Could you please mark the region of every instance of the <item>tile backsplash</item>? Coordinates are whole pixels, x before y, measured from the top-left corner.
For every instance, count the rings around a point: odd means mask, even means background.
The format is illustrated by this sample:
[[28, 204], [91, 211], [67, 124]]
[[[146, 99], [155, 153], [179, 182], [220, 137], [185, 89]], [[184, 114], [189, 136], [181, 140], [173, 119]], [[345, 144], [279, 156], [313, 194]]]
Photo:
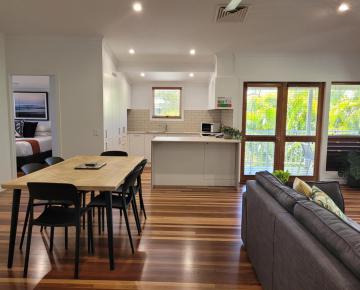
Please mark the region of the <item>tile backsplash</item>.
[[183, 120], [172, 121], [158, 120], [150, 120], [150, 110], [144, 110], [132, 109], [128, 111], [128, 131], [164, 131], [166, 124], [168, 132], [200, 132], [200, 128], [201, 122], [219, 123], [223, 123], [224, 125], [231, 126], [232, 124], [232, 111], [228, 110], [185, 110]]

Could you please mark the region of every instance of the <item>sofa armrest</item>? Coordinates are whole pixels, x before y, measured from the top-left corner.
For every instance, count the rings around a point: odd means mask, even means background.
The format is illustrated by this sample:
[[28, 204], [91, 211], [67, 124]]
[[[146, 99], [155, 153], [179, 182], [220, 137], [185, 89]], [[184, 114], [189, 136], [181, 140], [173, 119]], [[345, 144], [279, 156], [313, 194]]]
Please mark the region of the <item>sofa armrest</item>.
[[345, 210], [345, 205], [339, 182], [335, 181], [320, 181], [318, 182], [312, 182], [308, 183], [312, 186], [314, 185], [331, 197], [331, 198], [340, 209], [344, 212]]
[[244, 248], [246, 249], [246, 245], [247, 229], [247, 192], [244, 192], [242, 198], [242, 212], [241, 229], [241, 240], [242, 238]]

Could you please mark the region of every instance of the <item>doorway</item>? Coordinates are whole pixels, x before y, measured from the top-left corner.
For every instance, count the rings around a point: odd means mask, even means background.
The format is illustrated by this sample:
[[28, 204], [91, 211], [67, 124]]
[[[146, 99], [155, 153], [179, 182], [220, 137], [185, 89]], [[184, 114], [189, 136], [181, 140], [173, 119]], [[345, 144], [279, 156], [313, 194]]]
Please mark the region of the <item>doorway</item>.
[[13, 75], [11, 77], [11, 85], [12, 91], [11, 95], [12, 109], [12, 118], [14, 125], [16, 161], [17, 173], [21, 175], [21, 167], [26, 164], [31, 163], [44, 163], [45, 159], [53, 155], [54, 139], [53, 137], [54, 133], [54, 109], [53, 111], [54, 101], [53, 90], [51, 89], [52, 83], [51, 76], [14, 75]]
[[261, 83], [249, 82], [244, 84], [243, 113], [242, 125], [244, 137], [242, 141], [241, 168], [241, 180], [253, 179], [256, 172], [261, 171], [288, 170], [293, 178], [297, 175], [305, 180], [317, 180], [319, 175], [319, 165], [321, 138], [323, 99], [325, 83], [287, 83], [283, 82], [269, 83]]

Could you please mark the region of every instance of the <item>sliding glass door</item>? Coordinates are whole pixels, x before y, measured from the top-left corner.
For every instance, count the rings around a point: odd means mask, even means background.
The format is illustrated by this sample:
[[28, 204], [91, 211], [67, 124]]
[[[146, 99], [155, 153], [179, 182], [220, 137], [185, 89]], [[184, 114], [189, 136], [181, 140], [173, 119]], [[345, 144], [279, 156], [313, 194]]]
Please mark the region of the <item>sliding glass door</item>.
[[318, 175], [323, 95], [324, 83], [245, 83], [244, 90], [243, 119], [244, 137], [242, 143], [242, 162], [241, 166], [242, 180], [253, 178], [256, 172], [265, 170], [272, 172], [277, 169], [288, 170], [292, 176], [300, 176], [306, 179], [317, 179]]

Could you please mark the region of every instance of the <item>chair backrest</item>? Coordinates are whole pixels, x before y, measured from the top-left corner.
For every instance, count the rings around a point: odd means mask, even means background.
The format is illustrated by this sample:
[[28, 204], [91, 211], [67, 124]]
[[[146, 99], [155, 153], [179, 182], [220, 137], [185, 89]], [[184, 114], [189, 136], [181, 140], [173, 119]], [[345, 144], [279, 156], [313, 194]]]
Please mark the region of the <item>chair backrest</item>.
[[64, 161], [64, 159], [60, 157], [58, 157], [52, 156], [54, 157], [49, 157], [45, 159], [45, 162], [50, 166]]
[[29, 190], [30, 198], [34, 200], [45, 200], [56, 203], [69, 202], [73, 203], [76, 207], [80, 207], [80, 199], [79, 194], [77, 189], [74, 185], [70, 184], [60, 183], [47, 183], [33, 182], [29, 182], [27, 185]]
[[142, 174], [143, 171], [147, 163], [147, 159], [143, 159], [137, 166], [141, 167], [142, 169], [140, 174]]
[[104, 151], [106, 152], [102, 152], [101, 155], [102, 156], [128, 156], [128, 153], [124, 151]]
[[122, 186], [122, 191], [124, 192], [128, 192], [129, 188], [134, 187], [135, 184], [142, 171], [142, 167], [138, 165], [135, 168], [126, 178], [123, 185]]
[[36, 163], [31, 163], [24, 165], [21, 167], [21, 171], [26, 175], [30, 174], [34, 172], [42, 169], [48, 166], [44, 165], [46, 164]]

